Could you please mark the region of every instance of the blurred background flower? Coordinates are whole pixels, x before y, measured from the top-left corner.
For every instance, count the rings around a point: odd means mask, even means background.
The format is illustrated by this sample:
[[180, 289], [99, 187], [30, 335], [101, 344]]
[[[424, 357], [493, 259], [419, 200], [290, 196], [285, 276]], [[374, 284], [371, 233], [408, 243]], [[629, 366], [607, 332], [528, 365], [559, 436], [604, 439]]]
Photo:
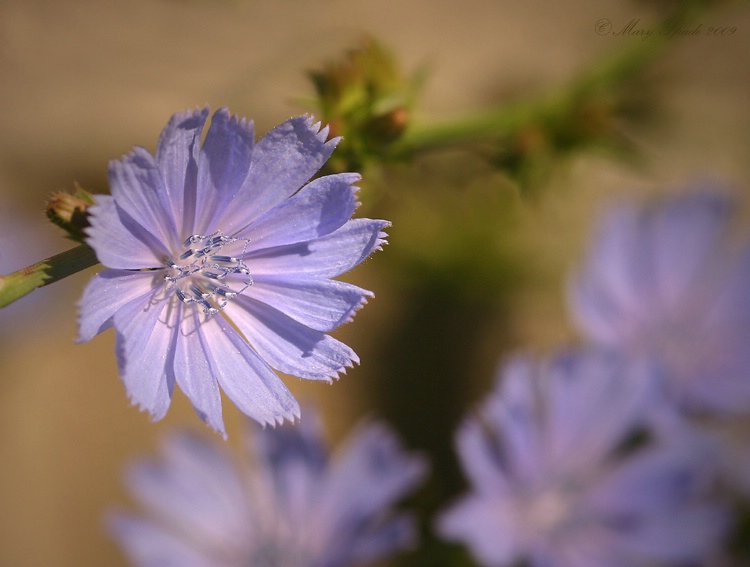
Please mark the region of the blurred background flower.
[[726, 536], [730, 516], [710, 491], [716, 483], [717, 468], [709, 445], [700, 437], [685, 435], [662, 436], [655, 442], [649, 424], [654, 414], [665, 411], [658, 368], [644, 359], [623, 357], [604, 351], [566, 352], [546, 362], [517, 359], [505, 364], [496, 386], [476, 414], [466, 420], [456, 435], [456, 448], [472, 491], [440, 516], [437, 528], [444, 538], [467, 544], [479, 564], [488, 567], [510, 566], [526, 560], [532, 567], [618, 567], [697, 564], [712, 557]]
[[131, 465], [127, 484], [147, 515], [143, 517], [124, 512], [111, 515], [111, 531], [136, 566], [143, 567], [178, 565], [182, 567], [240, 567], [245, 566], [332, 567], [364, 565], [417, 545], [414, 517], [395, 511], [395, 505], [421, 482], [428, 470], [425, 459], [405, 452], [394, 434], [382, 423], [364, 423], [348, 437], [344, 446], [330, 456], [317, 411], [306, 406], [304, 419], [300, 423], [262, 429], [248, 426], [245, 438], [246, 450], [240, 460], [230, 458], [218, 437], [210, 440], [187, 432], [174, 433], [162, 443], [163, 462], [146, 461]]

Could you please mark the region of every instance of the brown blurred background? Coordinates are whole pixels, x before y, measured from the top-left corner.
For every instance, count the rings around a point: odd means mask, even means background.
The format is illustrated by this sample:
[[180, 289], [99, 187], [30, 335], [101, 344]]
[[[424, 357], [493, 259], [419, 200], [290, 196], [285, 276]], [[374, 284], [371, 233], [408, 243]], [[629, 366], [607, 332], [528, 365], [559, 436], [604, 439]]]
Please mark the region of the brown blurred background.
[[[309, 110], [295, 101], [313, 91], [304, 73], [338, 56], [369, 33], [391, 48], [408, 72], [425, 63], [430, 70], [417, 118], [453, 116], [488, 104], [504, 93], [538, 92], [561, 84], [600, 57], [633, 39], [595, 34], [595, 22], [605, 17], [621, 28], [636, 17], [647, 25], [658, 17], [658, 3], [635, 2], [483, 0], [266, 0], [56, 1], [0, 0], [0, 272], [7, 273], [71, 246], [41, 213], [47, 194], [79, 183], [92, 192], [106, 192], [106, 163], [138, 144], [151, 150], [171, 113], [206, 104], [254, 118], [259, 135], [290, 116]], [[660, 93], [659, 119], [636, 138], [644, 159], [636, 167], [596, 156], [580, 156], [552, 177], [541, 198], [521, 200], [503, 177], [480, 160], [447, 155], [377, 172], [364, 184], [363, 201], [387, 184], [394, 223], [388, 248], [344, 278], [375, 291], [376, 297], [350, 324], [334, 334], [358, 351], [363, 363], [332, 386], [286, 380], [300, 400], [313, 399], [323, 408], [332, 439], [338, 440], [361, 415], [386, 416], [414, 449], [446, 448], [436, 465], [450, 470], [450, 434], [461, 414], [488, 389], [499, 357], [517, 349], [546, 352], [575, 340], [566, 318], [563, 288], [566, 275], [581, 253], [595, 211], [614, 195], [667, 192], [696, 175], [718, 177], [743, 192], [750, 188], [750, 11], [745, 3], [727, 2], [702, 18], [705, 25], [737, 26], [731, 37], [690, 37], [675, 41], [651, 71]], [[111, 331], [84, 345], [76, 345], [76, 301], [90, 274], [84, 273], [44, 289], [0, 313], [0, 566], [125, 566], [125, 559], [104, 532], [101, 519], [105, 509], [128, 502], [121, 484], [122, 466], [135, 456], [151, 454], [161, 433], [180, 424], [203, 429], [180, 392], [166, 418], [157, 425], [129, 405], [116, 371]], [[444, 289], [421, 292], [385, 257], [398, 247], [431, 246], [418, 239], [446, 220], [434, 202], [460, 204], [449, 211], [469, 226], [487, 201], [509, 207], [501, 244], [509, 262], [507, 285], [476, 287], [479, 296], [452, 297]], [[240, 421], [236, 409], [225, 403], [231, 445], [237, 445]], [[415, 320], [424, 325], [426, 312], [431, 333], [405, 334]], [[454, 373], [443, 383], [423, 370], [438, 367]], [[419, 200], [427, 188], [435, 188], [436, 202]], [[446, 405], [444, 392], [461, 393]], [[404, 348], [403, 340], [413, 341], [413, 353]]]

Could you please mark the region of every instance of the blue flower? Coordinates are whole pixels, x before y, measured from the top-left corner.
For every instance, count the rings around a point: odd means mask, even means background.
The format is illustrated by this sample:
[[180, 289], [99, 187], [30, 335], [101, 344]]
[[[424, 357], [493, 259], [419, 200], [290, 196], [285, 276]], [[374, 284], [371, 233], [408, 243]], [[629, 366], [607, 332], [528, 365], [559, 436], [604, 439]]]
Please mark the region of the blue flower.
[[247, 437], [248, 459], [238, 462], [227, 453], [225, 445], [220, 447], [196, 435], [185, 433], [175, 434], [163, 444], [163, 462], [139, 462], [129, 470], [128, 485], [135, 498], [147, 512], [146, 518], [119, 511], [110, 518], [111, 531], [135, 564], [140, 567], [225, 567], [248, 566], [333, 567], [369, 563], [413, 544], [416, 529], [409, 514], [393, 511], [391, 506], [415, 486], [425, 474], [426, 464], [420, 457], [405, 453], [394, 435], [382, 424], [370, 423], [360, 426], [340, 451], [330, 458], [323, 441], [316, 413], [307, 411], [299, 425], [260, 429], [257, 425]]
[[346, 173], [309, 180], [329, 157], [339, 139], [326, 141], [328, 131], [306, 117], [291, 118], [254, 144], [252, 123], [218, 109], [201, 144], [209, 109], [174, 115], [161, 134], [154, 157], [141, 147], [109, 165], [111, 196], [98, 196], [91, 212], [88, 241], [106, 269], [91, 279], [80, 303], [79, 341], [87, 341], [109, 327], [115, 327], [118, 367], [130, 399], [158, 421], [168, 411], [175, 382], [189, 398], [198, 414], [217, 431], [224, 433], [220, 388], [244, 413], [262, 423], [273, 424], [299, 417], [299, 405], [273, 370], [312, 380], [330, 381], [359, 359], [349, 347], [326, 334], [349, 320], [372, 292], [332, 279], [353, 268], [384, 243], [386, 221], [350, 218], [358, 204], [355, 195], [358, 174]]
[[691, 412], [747, 411], [750, 407], [750, 351], [747, 347], [750, 337], [750, 247], [743, 245], [739, 249], [729, 230], [733, 209], [731, 200], [714, 190], [704, 189], [688, 192], [651, 207], [624, 205], [615, 208], [604, 218], [583, 268], [576, 274], [571, 287], [571, 310], [578, 325], [588, 340], [628, 353], [651, 356], [662, 364], [666, 373], [666, 387], [679, 407]]
[[715, 473], [706, 464], [707, 450], [684, 438], [658, 442], [637, 441], [657, 403], [659, 386], [653, 367], [642, 361], [628, 363], [610, 354], [593, 352], [564, 355], [546, 365], [519, 359], [505, 367], [496, 389], [475, 417], [468, 419], [457, 433], [457, 450], [473, 490], [440, 516], [437, 528], [443, 537], [467, 544], [480, 564], [486, 567], [510, 566], [523, 559], [534, 567], [627, 567], [663, 562], [681, 562], [699, 559], [714, 548], [726, 522], [722, 509], [701, 499]]

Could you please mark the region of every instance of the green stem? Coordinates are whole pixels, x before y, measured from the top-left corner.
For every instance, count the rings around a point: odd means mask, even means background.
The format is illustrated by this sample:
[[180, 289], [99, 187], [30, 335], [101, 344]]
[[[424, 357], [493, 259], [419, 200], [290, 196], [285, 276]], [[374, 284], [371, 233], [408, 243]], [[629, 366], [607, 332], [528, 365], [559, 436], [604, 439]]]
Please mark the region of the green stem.
[[4, 307], [26, 295], [35, 289], [48, 285], [99, 263], [94, 252], [95, 251], [85, 244], [51, 257], [28, 267], [4, 276], [0, 276], [0, 308]]
[[566, 116], [576, 103], [598, 93], [614, 92], [657, 58], [670, 42], [677, 41], [668, 34], [675, 26], [684, 25], [707, 8], [709, 3], [703, 0], [685, 1], [681, 10], [655, 27], [656, 33], [646, 41], [637, 39], [618, 52], [608, 57], [581, 75], [571, 84], [555, 92], [533, 99], [528, 99], [504, 104], [500, 107], [440, 122], [412, 125], [391, 148], [393, 157], [402, 158], [426, 151], [463, 145], [469, 143], [500, 141], [512, 136], [525, 128], [549, 121], [553, 123]]

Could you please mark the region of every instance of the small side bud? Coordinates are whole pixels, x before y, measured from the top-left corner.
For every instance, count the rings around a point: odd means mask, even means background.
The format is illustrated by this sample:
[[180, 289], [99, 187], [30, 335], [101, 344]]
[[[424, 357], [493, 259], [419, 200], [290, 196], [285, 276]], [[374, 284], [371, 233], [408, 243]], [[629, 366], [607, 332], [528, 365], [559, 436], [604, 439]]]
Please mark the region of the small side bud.
[[54, 193], [49, 199], [46, 208], [46, 214], [49, 220], [65, 231], [68, 238], [80, 243], [84, 243], [85, 235], [85, 229], [89, 226], [88, 215], [88, 209], [94, 202], [92, 195], [75, 183], [75, 193], [61, 192]]
[[334, 171], [357, 171], [370, 161], [385, 161], [389, 159], [389, 147], [399, 139], [409, 126], [412, 108], [423, 77], [418, 73], [409, 78], [402, 74], [394, 57], [380, 44], [372, 38], [365, 38], [357, 49], [350, 50], [340, 60], [327, 64], [323, 69], [309, 74], [316, 91], [316, 115], [331, 126], [331, 135], [344, 136], [333, 159], [327, 166]]

